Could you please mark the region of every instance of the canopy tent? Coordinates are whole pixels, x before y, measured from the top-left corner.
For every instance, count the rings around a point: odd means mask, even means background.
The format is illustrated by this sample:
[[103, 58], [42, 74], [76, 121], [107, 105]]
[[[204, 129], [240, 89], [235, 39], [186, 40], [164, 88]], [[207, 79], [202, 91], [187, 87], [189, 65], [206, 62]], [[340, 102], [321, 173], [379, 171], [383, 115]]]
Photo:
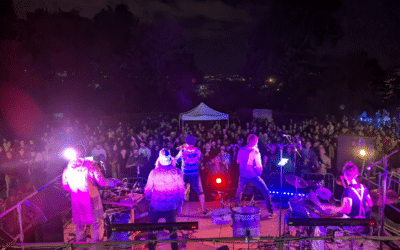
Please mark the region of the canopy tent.
[[196, 107], [189, 111], [180, 114], [179, 117], [179, 123], [180, 125], [182, 120], [182, 127], [183, 125], [184, 121], [195, 121], [216, 120], [227, 120], [229, 124], [229, 115], [212, 109], [202, 102]]

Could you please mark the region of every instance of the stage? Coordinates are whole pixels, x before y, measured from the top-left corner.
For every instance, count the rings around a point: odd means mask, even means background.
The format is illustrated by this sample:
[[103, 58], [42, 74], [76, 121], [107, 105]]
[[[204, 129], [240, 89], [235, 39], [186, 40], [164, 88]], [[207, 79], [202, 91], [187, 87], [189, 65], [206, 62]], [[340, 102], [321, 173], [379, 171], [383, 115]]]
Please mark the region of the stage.
[[[203, 215], [201, 211], [200, 202], [185, 202], [181, 213], [177, 218], [177, 222], [197, 221], [199, 224], [199, 229], [192, 232], [184, 231], [185, 235], [178, 233], [179, 238], [185, 237], [194, 238], [210, 238], [233, 237], [233, 231], [232, 222], [222, 225], [215, 225], [211, 223], [210, 213]], [[278, 249], [270, 242], [264, 242], [260, 243], [256, 242], [244, 243], [223, 243], [201, 242], [190, 242], [188, 243], [179, 243], [180, 249], [197, 250], [214, 250], [225, 245], [231, 249]], [[267, 210], [263, 207], [263, 203], [260, 201], [253, 206], [260, 208], [261, 213], [260, 228], [260, 236], [279, 236], [279, 211], [274, 203], [275, 216], [269, 220]], [[64, 228], [64, 241], [67, 242], [73, 241], [75, 227], [73, 223], [68, 223]], [[308, 247], [304, 248], [299, 248], [299, 241], [294, 241], [289, 244], [285, 244], [285, 249], [309, 249]], [[221, 208], [218, 201], [207, 202], [207, 208], [211, 211]], [[286, 227], [284, 220], [287, 209], [282, 209], [282, 236], [285, 232], [284, 230]], [[170, 244], [162, 244], [157, 244], [157, 249], [162, 250], [171, 250]], [[340, 249], [330, 242], [326, 242], [325, 249]], [[379, 243], [373, 243], [369, 246], [363, 249], [379, 249]], [[158, 233], [158, 239], [163, 239], [168, 236], [168, 231]], [[142, 246], [133, 248], [136, 249], [147, 249], [143, 244]], [[247, 202], [240, 205], [249, 205], [249, 202]], [[384, 249], [391, 249], [385, 245], [384, 245]], [[344, 245], [339, 248], [346, 248]]]

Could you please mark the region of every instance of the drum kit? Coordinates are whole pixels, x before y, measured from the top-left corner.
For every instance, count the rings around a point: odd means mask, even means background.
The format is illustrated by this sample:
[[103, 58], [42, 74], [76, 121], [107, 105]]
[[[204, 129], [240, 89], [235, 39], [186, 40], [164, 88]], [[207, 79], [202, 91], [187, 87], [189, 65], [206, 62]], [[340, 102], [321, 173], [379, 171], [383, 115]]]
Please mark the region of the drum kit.
[[322, 184], [312, 180], [308, 182], [306, 181], [302, 178], [292, 174], [293, 175], [286, 175], [285, 178], [286, 182], [295, 187], [296, 188], [295, 199], [298, 199], [298, 188], [304, 189], [305, 188], [310, 187], [310, 188], [317, 196], [317, 197], [323, 201], [331, 201], [332, 197], [332, 192], [328, 189], [322, 186]]
[[210, 214], [212, 224], [217, 225], [224, 225], [233, 222], [232, 226], [233, 232], [234, 237], [259, 237], [260, 231], [260, 224], [261, 216], [260, 209], [254, 206], [254, 196], [248, 205], [239, 204], [238, 202], [234, 202], [236, 207], [232, 207], [232, 204], [230, 200], [227, 200], [229, 207], [226, 208], [223, 200], [224, 192], [218, 191], [218, 197], [220, 201], [221, 208], [213, 210]]

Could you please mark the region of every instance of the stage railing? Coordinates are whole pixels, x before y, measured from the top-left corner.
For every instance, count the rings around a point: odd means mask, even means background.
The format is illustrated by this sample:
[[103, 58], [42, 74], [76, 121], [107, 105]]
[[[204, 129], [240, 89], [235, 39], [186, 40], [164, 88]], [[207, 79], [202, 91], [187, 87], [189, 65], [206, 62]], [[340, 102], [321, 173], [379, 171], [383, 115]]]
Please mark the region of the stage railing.
[[[269, 236], [265, 237], [254, 238], [238, 237], [208, 238], [190, 238], [173, 240], [165, 239], [155, 240], [159, 244], [176, 242], [181, 243], [195, 242], [202, 243], [210, 243], [215, 246], [217, 244], [245, 244], [249, 246], [249, 249], [253, 249], [256, 245], [260, 250], [260, 246], [273, 246], [279, 249], [284, 249], [285, 245], [291, 242], [310, 241], [316, 240], [335, 241], [368, 241], [371, 243], [383, 241], [387, 242], [400, 241], [400, 236], [370, 236], [362, 237], [346, 236], [312, 237], [274, 237]], [[127, 246], [137, 247], [151, 242], [154, 243], [154, 240], [136, 240], [132, 241], [115, 241], [92, 243], [85, 243], [81, 242], [69, 243], [60, 242], [52, 243], [20, 243], [12, 245], [8, 245], [7, 247], [17, 249], [42, 249], [46, 248], [51, 249], [74, 249], [78, 247], [81, 248], [89, 248], [94, 246], [101, 247], [101, 249], [110, 248], [114, 246], [118, 247], [122, 245]], [[264, 248], [268, 250], [272, 248]], [[7, 246], [0, 246], [0, 248]]]
[[35, 223], [30, 223], [26, 226], [25, 227], [23, 226], [22, 213], [22, 205], [25, 204], [29, 203], [28, 200], [47, 187], [59, 179], [60, 179], [61, 175], [59, 175], [52, 180], [48, 183], [36, 191], [26, 197], [15, 205], [5, 211], [1, 214], [0, 215], [0, 220], [14, 211], [17, 211], [17, 216], [19, 228], [19, 233], [15, 236], [10, 235], [8, 232], [4, 232], [11, 238], [13, 238], [14, 242], [20, 240], [20, 242], [24, 242], [24, 233], [31, 228], [34, 224]]
[[[364, 177], [364, 182], [365, 180], [370, 191], [376, 189], [382, 189], [383, 181], [383, 176], [382, 172], [384, 171], [384, 166], [378, 165], [377, 164], [376, 168], [378, 176], [375, 180], [370, 178], [370, 179]], [[388, 174], [387, 183], [387, 188], [395, 190], [398, 194], [400, 191], [400, 175], [394, 171], [390, 171], [392, 172]], [[400, 235], [400, 226], [396, 223], [387, 218], [385, 220], [384, 229], [396, 235]], [[392, 208], [394, 210], [400, 215], [400, 209], [395, 206], [391, 204], [390, 204], [386, 206], [388, 206]], [[379, 210], [379, 214], [383, 213], [382, 212], [380, 207]]]
[[[390, 175], [388, 175], [388, 181], [387, 188], [396, 191], [398, 194], [400, 190], [400, 175], [392, 171]], [[388, 219], [385, 219], [390, 223], [385, 223], [385, 229], [388, 230], [397, 235], [400, 235], [400, 226], [396, 223], [395, 223]], [[392, 208], [394, 210], [400, 215], [400, 209], [393, 204], [390, 204], [386, 206], [388, 206]], [[379, 187], [382, 188], [382, 175], [383, 174], [379, 173], [379, 179], [380, 183]]]

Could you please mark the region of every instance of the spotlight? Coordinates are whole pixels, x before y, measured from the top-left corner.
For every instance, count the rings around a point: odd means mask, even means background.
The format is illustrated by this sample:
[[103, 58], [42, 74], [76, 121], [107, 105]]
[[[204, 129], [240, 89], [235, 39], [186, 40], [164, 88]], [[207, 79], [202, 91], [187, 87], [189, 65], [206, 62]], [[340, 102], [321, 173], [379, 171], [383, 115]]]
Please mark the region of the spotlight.
[[360, 149], [360, 154], [361, 156], [365, 156], [366, 154], [366, 152], [363, 148], [361, 151]]
[[71, 148], [67, 148], [64, 152], [63, 154], [64, 158], [69, 159], [67, 160], [72, 160], [77, 158], [77, 152], [73, 149]]
[[226, 182], [225, 176], [221, 175], [217, 175], [217, 176], [212, 177], [212, 182], [215, 188], [222, 188], [226, 186], [227, 184], [227, 180]]
[[285, 163], [287, 163], [289, 159], [285, 158], [282, 158], [278, 164], [279, 166], [283, 166], [287, 164]]

